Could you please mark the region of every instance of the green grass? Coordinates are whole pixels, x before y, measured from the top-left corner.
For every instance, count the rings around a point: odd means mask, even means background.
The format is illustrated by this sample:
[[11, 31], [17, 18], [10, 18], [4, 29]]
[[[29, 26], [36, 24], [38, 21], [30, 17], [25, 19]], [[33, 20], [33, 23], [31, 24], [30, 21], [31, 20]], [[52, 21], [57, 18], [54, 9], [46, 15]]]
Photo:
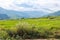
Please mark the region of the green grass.
[[0, 26], [3, 26], [8, 28], [13, 27], [17, 24], [22, 23], [27, 23], [38, 28], [41, 27], [48, 28], [48, 29], [52, 27], [60, 27], [60, 20], [56, 19], [52, 19], [44, 18], [37, 18], [35, 19], [27, 19], [15, 20], [0, 20]]
[[52, 27], [60, 27], [60, 20], [56, 19], [42, 19], [38, 18], [40, 19], [29, 19], [21, 20], [20, 23], [23, 23], [24, 22], [34, 26], [38, 28], [41, 27], [48, 28], [48, 29]]
[[[53, 28], [60, 28], [60, 17], [59, 16], [57, 17], [50, 17], [46, 18], [48, 17], [38, 18], [31, 18], [16, 20], [18, 19], [14, 20], [0, 20], [0, 31], [1, 33], [1, 29], [4, 33], [8, 34], [5, 32], [9, 31], [13, 33], [14, 35], [18, 33], [18, 31], [22, 30], [26, 31], [25, 30], [28, 32], [31, 32], [32, 29], [34, 32], [33, 34], [37, 32], [39, 32], [38, 35], [41, 31], [41, 35], [44, 35], [45, 31], [48, 31], [49, 32], [49, 29], [51, 33], [52, 32], [53, 32], [57, 31], [55, 29], [51, 30], [50, 29], [53, 27]], [[57, 29], [59, 30], [60, 30], [60, 29]], [[31, 35], [32, 35], [32, 34], [31, 33]], [[49, 34], [49, 35], [50, 35], [51, 34]]]
[[1, 27], [8, 28], [13, 27], [20, 21], [16, 20], [0, 20], [0, 27], [3, 26]]

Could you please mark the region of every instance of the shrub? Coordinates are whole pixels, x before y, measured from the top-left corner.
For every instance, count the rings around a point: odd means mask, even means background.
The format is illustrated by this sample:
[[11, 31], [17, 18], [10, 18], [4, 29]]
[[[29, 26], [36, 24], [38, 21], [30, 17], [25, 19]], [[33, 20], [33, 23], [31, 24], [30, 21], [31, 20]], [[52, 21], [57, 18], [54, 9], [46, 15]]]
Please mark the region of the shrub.
[[17, 35], [21, 36], [23, 39], [27, 39], [28, 37], [28, 39], [35, 38], [39, 38], [40, 34], [39, 36], [40, 33], [37, 33], [39, 32], [35, 30], [35, 26], [34, 28], [33, 26], [28, 24], [29, 23], [22, 22], [24, 23], [19, 24], [15, 27], [17, 27]]
[[5, 39], [9, 37], [8, 33], [5, 31], [0, 30], [0, 37], [1, 39]]

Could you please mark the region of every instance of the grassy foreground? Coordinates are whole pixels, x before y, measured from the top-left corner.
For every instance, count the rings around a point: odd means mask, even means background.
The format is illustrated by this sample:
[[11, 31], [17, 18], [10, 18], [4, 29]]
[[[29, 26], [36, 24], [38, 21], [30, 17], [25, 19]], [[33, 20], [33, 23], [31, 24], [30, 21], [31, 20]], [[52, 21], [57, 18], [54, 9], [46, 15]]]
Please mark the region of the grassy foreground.
[[33, 39], [44, 38], [42, 39], [47, 38], [60, 38], [60, 16], [56, 17], [48, 17], [38, 18], [34, 18], [28, 19], [30, 18], [25, 19], [15, 20], [0, 20], [0, 39], [5, 40], [13, 40], [26, 39]]

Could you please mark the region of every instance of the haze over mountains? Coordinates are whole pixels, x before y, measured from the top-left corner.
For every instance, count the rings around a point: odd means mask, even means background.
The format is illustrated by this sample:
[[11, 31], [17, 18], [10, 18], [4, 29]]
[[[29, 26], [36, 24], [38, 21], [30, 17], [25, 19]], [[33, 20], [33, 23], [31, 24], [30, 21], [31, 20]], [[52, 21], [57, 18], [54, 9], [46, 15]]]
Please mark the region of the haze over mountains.
[[[0, 0], [0, 15], [3, 15], [1, 16], [0, 17], [0, 19], [6, 19], [7, 18], [8, 19], [12, 19], [25, 18], [37, 18], [38, 17], [49, 16], [47, 15], [52, 16], [59, 16], [60, 14], [59, 10], [60, 12], [60, 0]], [[5, 16], [6, 16], [7, 17], [5, 17]]]
[[60, 11], [55, 12], [48, 15], [52, 16], [60, 16]]
[[52, 13], [49, 13], [41, 11], [21, 11], [23, 12], [20, 11], [8, 10], [1, 8], [0, 9], [0, 19], [12, 19], [25, 18], [36, 18], [46, 16], [50, 15], [51, 16], [60, 16], [60, 11]]
[[46, 13], [48, 12], [38, 11], [21, 11], [23, 12], [20, 11], [8, 10], [1, 8], [0, 9], [0, 15], [2, 14], [2, 16], [1, 15], [0, 17], [5, 17], [4, 15], [7, 15], [9, 18], [10, 19], [23, 18], [23, 17], [26, 18], [32, 18], [37, 17], [41, 17], [48, 14]]

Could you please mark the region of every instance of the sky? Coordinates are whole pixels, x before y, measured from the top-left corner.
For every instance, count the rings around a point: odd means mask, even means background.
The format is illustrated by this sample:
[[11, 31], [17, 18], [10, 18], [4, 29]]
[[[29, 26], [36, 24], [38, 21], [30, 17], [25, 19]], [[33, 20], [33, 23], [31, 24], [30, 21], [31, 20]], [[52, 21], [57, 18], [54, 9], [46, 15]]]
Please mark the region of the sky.
[[51, 13], [56, 11], [60, 11], [60, 0], [0, 0], [0, 7], [1, 7], [5, 9], [10, 10], [23, 11], [45, 11]]

